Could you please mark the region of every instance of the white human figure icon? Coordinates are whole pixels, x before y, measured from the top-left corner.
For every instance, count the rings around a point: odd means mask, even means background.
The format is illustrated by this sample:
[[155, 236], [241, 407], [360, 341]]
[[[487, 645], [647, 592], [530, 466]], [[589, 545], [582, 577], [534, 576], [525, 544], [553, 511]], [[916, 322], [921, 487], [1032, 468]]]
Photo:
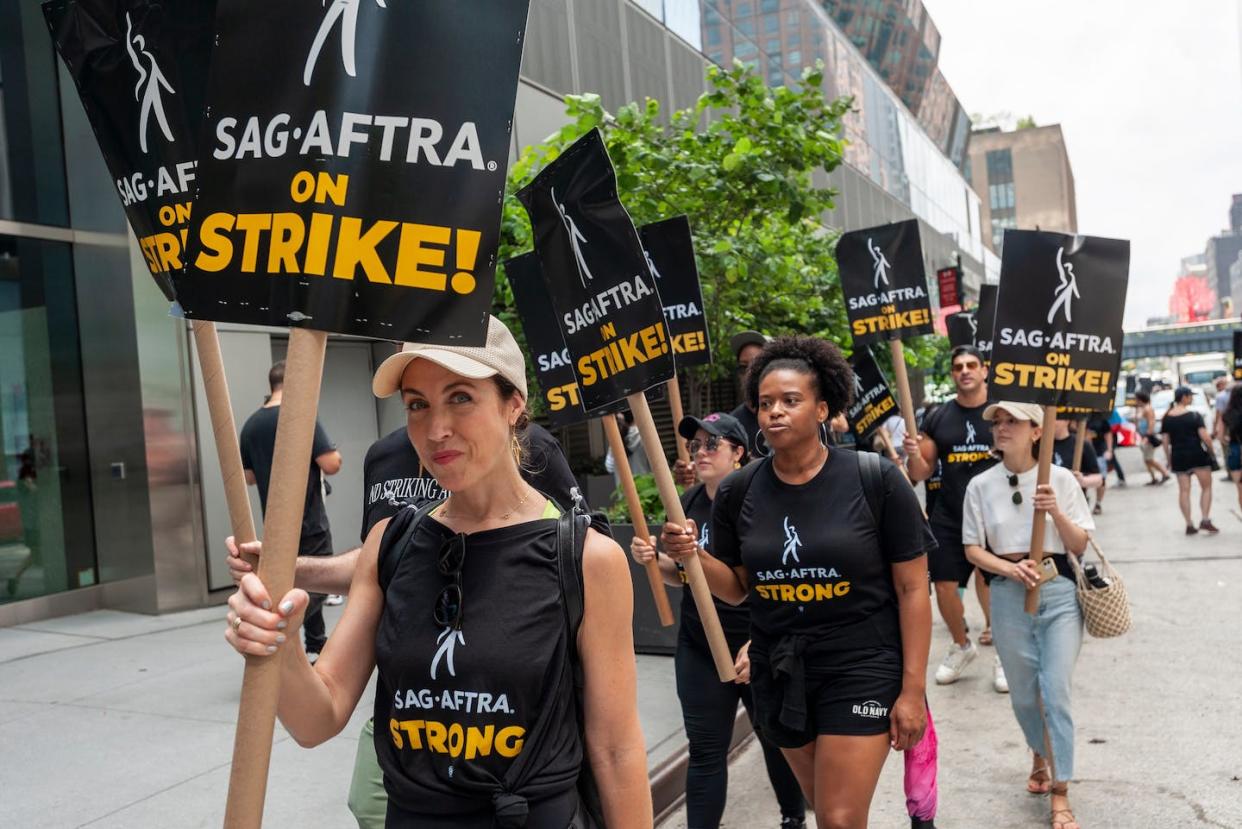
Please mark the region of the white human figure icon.
[[662, 279], [662, 277], [654, 262], [645, 248], [643, 252], [646, 259], [649, 270], [656, 280]]
[[[356, 31], [360, 0], [331, 0], [331, 4], [328, 8], [314, 39], [304, 67], [303, 84], [309, 86], [315, 65], [326, 39], [339, 18], [341, 22], [341, 52], [344, 69], [350, 77], [356, 77]], [[386, 8], [386, 0], [376, 0], [377, 5], [382, 8]]]
[[972, 335], [971, 339], [972, 343], [977, 340], [978, 324], [976, 317], [972, 314], [967, 317], [967, 320], [972, 330]]
[[587, 243], [586, 237], [582, 234], [569, 214], [564, 204], [557, 199], [554, 188], [550, 190], [552, 201], [556, 207], [566, 231], [569, 235], [574, 254], [578, 265], [582, 285], [585, 289], [587, 280], [594, 280], [584, 256], [581, 245]]
[[[157, 64], [153, 55], [145, 49], [145, 40], [142, 35], [134, 35], [131, 17], [127, 12], [126, 46], [132, 63], [140, 76], [135, 88], [135, 100], [141, 102], [139, 133], [140, 148], [144, 154], [148, 152], [147, 136], [149, 117], [153, 111], [162, 132], [168, 142], [175, 141], [164, 111], [161, 88], [171, 94], [176, 94]], [[149, 70], [143, 66], [142, 57], [149, 63]]]
[[1071, 307], [1071, 297], [1080, 298], [1072, 263], [1063, 262], [1064, 247], [1060, 247], [1057, 252], [1056, 261], [1060, 282], [1056, 290], [1055, 298], [1047, 317], [1047, 322], [1051, 324], [1058, 309], [1063, 307], [1066, 322], [1072, 322]]
[[795, 563], [799, 563], [800, 559], [796, 551], [802, 544], [795, 527], [789, 523], [789, 519], [786, 515], [783, 524], [786, 538], [785, 545], [782, 555], [782, 565], [788, 563], [788, 559], [791, 555]]
[[966, 424], [966, 431], [965, 442], [968, 444], [974, 443], [977, 437], [975, 428], [972, 423], [968, 421]]
[[867, 241], [867, 246], [873, 260], [874, 268], [874, 287], [879, 290], [881, 281], [885, 286], [889, 285], [889, 280], [887, 274], [887, 270], [890, 266], [882, 250], [879, 246], [874, 245], [873, 240], [869, 237]]
[[861, 398], [865, 390], [864, 389], [863, 384], [858, 374], [853, 374], [853, 385], [856, 399]]
[[430, 676], [434, 681], [437, 677], [437, 671], [442, 657], [447, 667], [449, 675], [455, 676], [454, 651], [457, 644], [465, 645], [464, 634], [461, 630], [446, 626], [436, 639], [439, 647], [433, 657], [430, 669]]

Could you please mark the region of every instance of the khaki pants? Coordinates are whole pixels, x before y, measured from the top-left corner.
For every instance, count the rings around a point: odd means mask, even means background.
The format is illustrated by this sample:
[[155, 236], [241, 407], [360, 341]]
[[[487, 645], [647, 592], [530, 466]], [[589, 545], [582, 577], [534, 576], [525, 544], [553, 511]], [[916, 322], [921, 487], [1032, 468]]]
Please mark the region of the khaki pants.
[[383, 784], [382, 772], [378, 764], [374, 746], [374, 727], [372, 719], [367, 719], [360, 734], [348, 799], [348, 806], [358, 823], [359, 829], [384, 829], [387, 807], [387, 794]]

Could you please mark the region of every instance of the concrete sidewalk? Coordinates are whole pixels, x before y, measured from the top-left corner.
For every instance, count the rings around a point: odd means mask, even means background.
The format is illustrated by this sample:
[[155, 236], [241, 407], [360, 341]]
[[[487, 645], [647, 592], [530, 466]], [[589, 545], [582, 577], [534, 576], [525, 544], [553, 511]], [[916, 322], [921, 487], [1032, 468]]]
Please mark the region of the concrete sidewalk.
[[[225, 607], [215, 607], [154, 618], [106, 610], [0, 630], [0, 827], [219, 827], [222, 822], [243, 664], [223, 640]], [[368, 689], [351, 722], [338, 737], [311, 751], [299, 748], [278, 725], [268, 790], [264, 824], [315, 827], [354, 826], [345, 802], [360, 729], [371, 710], [372, 692]], [[670, 657], [638, 656], [640, 706], [651, 768], [685, 748]], [[341, 608], [328, 608], [330, 626], [339, 618]]]

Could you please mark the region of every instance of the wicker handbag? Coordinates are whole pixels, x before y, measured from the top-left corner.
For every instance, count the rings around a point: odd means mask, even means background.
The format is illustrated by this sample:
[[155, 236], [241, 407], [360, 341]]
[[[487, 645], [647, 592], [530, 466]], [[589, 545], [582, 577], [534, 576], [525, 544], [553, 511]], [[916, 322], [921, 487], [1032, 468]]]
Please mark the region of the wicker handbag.
[[1110, 638], [1120, 636], [1131, 628], [1131, 615], [1127, 592], [1121, 577], [1108, 561], [1093, 539], [1089, 538], [1089, 543], [1100, 562], [1099, 573], [1109, 581], [1108, 586], [1103, 588], [1092, 587], [1087, 580], [1077, 556], [1068, 556], [1075, 570], [1077, 586], [1077, 596], [1083, 615], [1087, 632], [1095, 638]]

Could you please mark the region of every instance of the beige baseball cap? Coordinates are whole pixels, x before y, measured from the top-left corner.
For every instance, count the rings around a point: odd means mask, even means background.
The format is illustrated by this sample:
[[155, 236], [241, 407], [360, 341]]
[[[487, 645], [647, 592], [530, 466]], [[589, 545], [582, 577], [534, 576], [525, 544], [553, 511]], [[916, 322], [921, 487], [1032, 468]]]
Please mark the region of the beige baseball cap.
[[1003, 409], [1016, 419], [1030, 421], [1036, 425], [1042, 425], [1044, 414], [1044, 407], [1035, 404], [1006, 401], [1001, 401], [990, 405], [984, 410], [982, 417], [989, 421], [993, 419], [997, 411]]
[[427, 359], [459, 375], [473, 379], [481, 379], [499, 375], [514, 385], [524, 399], [528, 397], [524, 356], [509, 329], [496, 316], [489, 316], [486, 343], [481, 347], [470, 347], [439, 344], [405, 343], [401, 351], [386, 359], [375, 372], [372, 386], [375, 396], [385, 398], [399, 392], [402, 375], [409, 364], [416, 359]]

